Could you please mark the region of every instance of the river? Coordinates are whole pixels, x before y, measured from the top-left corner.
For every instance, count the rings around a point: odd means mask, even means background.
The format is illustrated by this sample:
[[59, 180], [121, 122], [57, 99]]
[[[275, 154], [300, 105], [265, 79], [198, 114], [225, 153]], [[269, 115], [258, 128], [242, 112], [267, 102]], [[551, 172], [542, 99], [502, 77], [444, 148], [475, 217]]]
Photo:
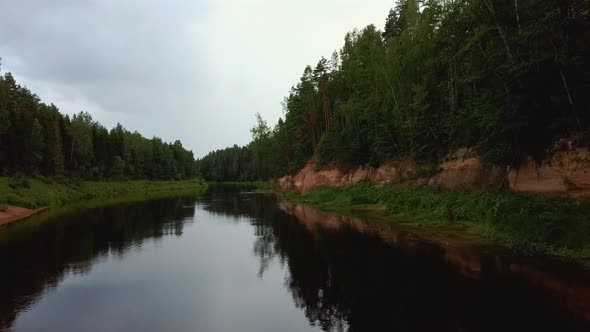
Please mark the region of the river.
[[355, 217], [345, 217], [282, 201], [272, 194], [255, 193], [247, 188], [213, 186], [203, 197], [182, 197], [86, 209], [71, 209], [52, 217], [40, 215], [30, 220], [0, 227], [0, 257], [3, 267], [0, 273], [0, 330], [23, 331], [406, 331], [590, 331], [590, 273], [581, 266], [543, 258], [525, 257], [495, 248], [476, 247], [452, 242], [433, 242], [395, 226]]

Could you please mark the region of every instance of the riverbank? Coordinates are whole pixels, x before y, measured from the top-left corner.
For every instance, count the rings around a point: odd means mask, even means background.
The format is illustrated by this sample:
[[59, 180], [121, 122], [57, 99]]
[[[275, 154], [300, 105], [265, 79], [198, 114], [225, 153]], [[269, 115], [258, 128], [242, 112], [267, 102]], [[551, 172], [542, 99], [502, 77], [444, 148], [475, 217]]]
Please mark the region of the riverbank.
[[0, 177], [0, 225], [24, 219], [49, 207], [57, 207], [90, 200], [110, 200], [122, 198], [128, 196], [136, 198], [140, 196], [149, 198], [195, 192], [196, 193], [203, 192], [208, 188], [206, 184], [198, 180], [176, 181], [124, 181], [114, 182], [80, 181], [68, 179], [38, 178], [14, 178]]
[[49, 207], [43, 207], [32, 209], [9, 205], [5, 205], [0, 211], [0, 226], [6, 224], [23, 219], [30, 217], [38, 213], [47, 209]]
[[452, 191], [427, 187], [418, 187], [398, 188], [361, 185], [347, 188], [319, 188], [303, 194], [293, 191], [282, 192], [279, 194], [288, 200], [310, 204], [321, 209], [347, 214], [360, 211], [367, 211], [387, 221], [418, 227], [428, 227], [434, 230], [452, 227], [458, 231], [489, 239], [522, 253], [533, 255], [541, 254], [554, 256], [590, 265], [590, 223], [588, 219], [590, 212], [590, 202], [573, 200], [568, 198], [555, 196], [542, 196], [497, 190], [479, 191]]

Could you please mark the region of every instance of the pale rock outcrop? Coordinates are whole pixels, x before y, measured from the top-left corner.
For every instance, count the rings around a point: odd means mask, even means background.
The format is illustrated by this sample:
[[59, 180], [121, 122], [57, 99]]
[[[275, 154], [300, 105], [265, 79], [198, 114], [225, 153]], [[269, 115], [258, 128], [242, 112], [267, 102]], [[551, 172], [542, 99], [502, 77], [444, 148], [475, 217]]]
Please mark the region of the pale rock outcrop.
[[383, 185], [400, 183], [404, 181], [411, 180], [418, 178], [419, 172], [419, 166], [412, 158], [402, 158], [400, 159], [394, 160], [384, 163], [379, 167], [373, 169], [369, 176], [370, 182], [381, 187]]
[[486, 167], [482, 162], [478, 155], [471, 149], [463, 148], [447, 157], [440, 165], [440, 172], [430, 179], [429, 185], [434, 186], [442, 187], [453, 190], [462, 189], [480, 189], [487, 186], [494, 185], [500, 186], [504, 183], [506, 171], [502, 167]]
[[569, 140], [560, 140], [548, 154], [548, 158], [540, 164], [535, 163], [532, 159], [528, 159], [517, 168], [494, 166], [486, 166], [473, 149], [463, 148], [447, 156], [438, 167], [438, 172], [430, 177], [421, 176], [420, 166], [410, 158], [401, 158], [389, 161], [376, 168], [368, 166], [361, 166], [349, 169], [344, 169], [332, 166], [317, 170], [313, 157], [294, 177], [288, 176], [278, 179], [278, 187], [283, 190], [296, 190], [304, 193], [322, 186], [339, 187], [346, 187], [364, 183], [368, 183], [377, 186], [393, 185], [400, 186], [411, 186], [426, 185], [454, 190], [466, 189], [475, 190], [491, 186], [503, 186], [508, 185], [511, 190], [519, 192], [544, 193], [564, 193], [580, 196], [590, 194], [590, 152], [588, 148]]
[[280, 178], [277, 183], [279, 189], [284, 191], [287, 190], [293, 190], [294, 188], [293, 177], [291, 176], [285, 176], [281, 178]]
[[341, 180], [345, 173], [344, 171], [335, 167], [322, 170], [315, 170], [315, 160], [311, 159], [305, 166], [293, 179], [294, 189], [302, 192], [306, 192], [321, 186], [339, 186]]
[[550, 160], [550, 164], [559, 173], [563, 180], [566, 187], [569, 191], [577, 191], [590, 190], [590, 152], [588, 148], [570, 148], [569, 150], [556, 152], [552, 156]]
[[505, 172], [500, 168], [485, 168], [477, 155], [468, 149], [461, 149], [447, 158], [440, 166], [440, 172], [431, 178], [420, 177], [420, 166], [410, 158], [403, 158], [389, 161], [376, 168], [365, 166], [361, 166], [347, 170], [332, 166], [324, 169], [316, 169], [315, 160], [311, 159], [299, 173], [291, 178], [290, 176], [279, 179], [279, 188], [292, 189], [304, 192], [323, 186], [340, 187], [346, 187], [364, 183], [369, 183], [376, 186], [393, 185], [409, 186], [414, 185], [428, 185], [453, 189], [459, 189], [463, 188], [476, 189], [493, 184], [501, 184], [505, 178]]
[[[369, 183], [378, 186], [400, 182], [405, 179], [411, 179], [416, 177], [418, 168], [415, 162], [409, 159], [393, 161], [388, 162], [377, 168], [366, 166], [361, 166], [348, 170], [344, 170], [334, 166], [323, 169], [316, 170], [315, 160], [311, 159], [299, 173], [293, 177], [292, 184], [292, 188], [302, 192], [306, 192], [313, 189], [324, 186], [339, 187], [346, 187], [363, 183]], [[288, 177], [284, 177], [279, 180], [279, 187], [283, 186], [290, 187], [285, 184], [289, 182]]]
[[578, 148], [569, 146], [566, 150], [553, 151], [549, 158], [538, 164], [530, 158], [518, 168], [510, 171], [508, 178], [511, 190], [519, 192], [546, 193], [565, 193], [584, 194], [590, 192], [590, 151], [586, 148]]

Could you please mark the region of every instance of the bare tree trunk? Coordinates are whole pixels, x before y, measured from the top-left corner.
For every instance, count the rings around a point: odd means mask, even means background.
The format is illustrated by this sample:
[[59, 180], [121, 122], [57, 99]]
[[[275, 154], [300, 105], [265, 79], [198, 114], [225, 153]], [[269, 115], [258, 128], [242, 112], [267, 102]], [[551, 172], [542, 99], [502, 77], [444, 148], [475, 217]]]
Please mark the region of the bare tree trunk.
[[75, 140], [75, 138], [73, 138], [72, 141], [70, 155], [70, 163], [74, 162], [73, 161], [73, 155]]
[[483, 0], [483, 1], [494, 18], [495, 24], [496, 22], [496, 27], [502, 39], [507, 52], [507, 54], [511, 60], [512, 62], [513, 60], [513, 56], [509, 46], [505, 35], [504, 32], [497, 19], [493, 5], [491, 1], [489, 0]]
[[580, 120], [574, 106], [572, 98], [567, 84], [566, 79], [564, 75], [563, 70], [560, 69], [560, 73], [564, 87], [568, 97], [570, 105], [572, 106], [572, 111], [576, 120], [577, 123], [580, 128], [582, 127]]
[[322, 100], [322, 104], [324, 120], [325, 129], [326, 133], [329, 129], [331, 114], [330, 106], [329, 104], [329, 100], [326, 91], [326, 85], [325, 80], [323, 77], [320, 82], [320, 93]]
[[[506, 94], [509, 94], [510, 92], [506, 82], [505, 81], [497, 72], [495, 69], [493, 71], [495, 75], [502, 83], [504, 87]], [[486, 60], [489, 58], [482, 46], [480, 42], [478, 40], [478, 45], [483, 55], [486, 59]]]
[[450, 63], [449, 72], [448, 88], [449, 92], [449, 99], [451, 111], [454, 111], [456, 107], [456, 100], [455, 96], [454, 79], [453, 66], [452, 62]]
[[567, 83], [562, 70], [560, 68], [560, 73], [565, 90], [568, 96], [569, 101], [570, 105], [573, 105], [573, 102], [570, 94], [569, 89], [567, 85]]
[[307, 110], [309, 121], [309, 126], [312, 136], [313, 153], [314, 152], [315, 152], [317, 144], [317, 142], [315, 132], [315, 117], [313, 114], [313, 109], [311, 103], [311, 99], [308, 103]]
[[395, 103], [399, 110], [399, 106], [395, 91], [392, 85], [388, 75], [387, 74], [384, 68], [382, 68], [383, 70], [384, 75], [386, 79], [392, 93], [394, 100]]
[[515, 6], [516, 18], [518, 27], [519, 35], [521, 32], [521, 28], [519, 15], [518, 6], [518, 0], [514, 0]]

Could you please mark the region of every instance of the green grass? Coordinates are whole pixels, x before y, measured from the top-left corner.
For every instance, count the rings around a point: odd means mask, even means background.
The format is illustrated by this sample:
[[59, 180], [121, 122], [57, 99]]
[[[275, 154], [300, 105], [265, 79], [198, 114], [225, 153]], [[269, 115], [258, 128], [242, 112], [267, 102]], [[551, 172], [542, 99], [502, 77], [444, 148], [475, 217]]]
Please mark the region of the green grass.
[[165, 193], [199, 192], [205, 190], [207, 185], [197, 180], [183, 181], [128, 181], [112, 182], [78, 181], [70, 179], [46, 178], [16, 178], [0, 177], [0, 206], [11, 205], [33, 208], [44, 206], [61, 206], [85, 200], [98, 199], [109, 199], [131, 195], [147, 195], [152, 196]]
[[27, 238], [30, 236], [30, 232], [37, 230], [49, 222], [53, 224], [73, 219], [72, 216], [79, 216], [87, 211], [108, 206], [112, 206], [122, 204], [130, 204], [157, 199], [185, 197], [197, 197], [204, 193], [207, 189], [207, 185], [201, 185], [196, 188], [191, 186], [179, 191], [160, 190], [156, 191], [128, 193], [124, 195], [118, 195], [114, 197], [103, 197], [98, 199], [84, 200], [75, 202], [62, 206], [53, 207], [39, 214], [29, 217], [26, 222], [15, 223], [9, 227], [0, 227], [0, 243]]
[[320, 188], [303, 195], [291, 192], [283, 194], [288, 199], [310, 203], [321, 208], [344, 211], [371, 206], [385, 206], [384, 213], [408, 224], [416, 226], [438, 226], [454, 224], [470, 232], [494, 239], [520, 252], [531, 254], [547, 254], [590, 263], [590, 203], [576, 201], [565, 197], [532, 195], [508, 192], [503, 190], [492, 190], [480, 192], [458, 191], [450, 191], [425, 187], [403, 188], [378, 188], [364, 185], [347, 188]]

